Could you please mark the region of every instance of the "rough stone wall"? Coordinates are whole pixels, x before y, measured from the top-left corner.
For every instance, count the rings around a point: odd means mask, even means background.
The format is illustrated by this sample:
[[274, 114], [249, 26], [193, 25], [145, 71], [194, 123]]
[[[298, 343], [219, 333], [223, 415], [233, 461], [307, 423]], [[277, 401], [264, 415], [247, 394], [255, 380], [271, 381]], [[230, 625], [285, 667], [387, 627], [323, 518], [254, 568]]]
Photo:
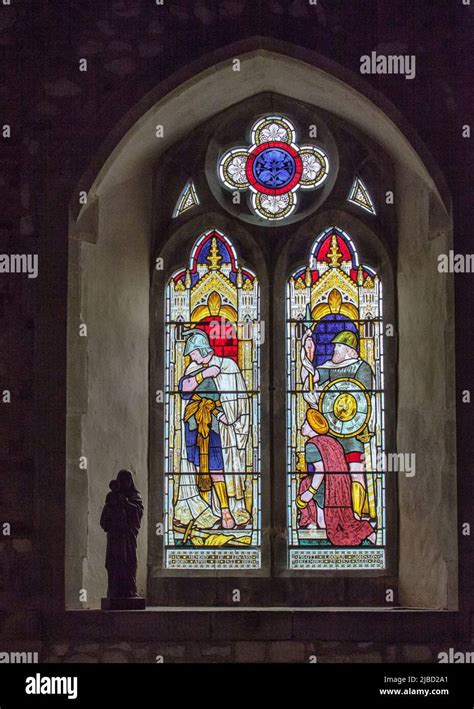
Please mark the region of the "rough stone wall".
[[[450, 646], [446, 643], [394, 643], [327, 641], [289, 640], [246, 640], [205, 642], [200, 640], [153, 642], [113, 641], [102, 642], [86, 641], [62, 641], [39, 643], [6, 643], [2, 651], [36, 653], [39, 664], [86, 663], [166, 663], [319, 663], [439, 663], [439, 654], [448, 652]], [[456, 644], [455, 652], [472, 653], [472, 643], [463, 641]]]
[[[369, 642], [350, 643], [333, 641], [307, 642], [293, 640], [281, 641], [242, 641], [208, 644], [197, 641], [186, 643], [131, 643], [127, 642], [107, 643], [58, 643], [41, 647], [40, 662], [67, 663], [154, 663], [158, 662], [171, 663], [207, 663], [212, 662], [247, 663], [251, 662], [288, 663], [434, 663], [438, 662], [438, 653], [447, 651], [445, 645], [408, 644], [389, 644]], [[468, 652], [472, 651], [470, 643], [459, 646], [457, 650]]]
[[[246, 0], [176, 2], [150, 15], [150, 3], [143, 0], [98, 4], [93, 0], [69, 4], [66, 12], [62, 0], [41, 4], [30, 0], [0, 8], [0, 44], [4, 52], [4, 75], [0, 86], [4, 107], [2, 123], [12, 125], [12, 139], [2, 141], [0, 172], [3, 200], [0, 234], [2, 252], [39, 252], [41, 265], [38, 282], [0, 278], [1, 308], [1, 387], [12, 391], [12, 404], [1, 404], [1, 522], [11, 522], [13, 533], [0, 541], [0, 634], [2, 649], [20, 641], [22, 651], [45, 634], [41, 619], [51, 604], [50, 589], [61, 590], [64, 582], [55, 571], [64, 549], [64, 540], [46, 536], [51, 525], [37, 520], [39, 508], [61, 522], [65, 504], [59, 481], [64, 480], [65, 443], [64, 436], [66, 340], [65, 336], [68, 206], [78, 178], [93, 160], [100, 145], [126, 112], [160, 81], [194, 59], [198, 70], [201, 55], [255, 34], [290, 42], [330, 57], [349, 71], [358, 71], [360, 55], [379, 48], [414, 51], [430, 58], [423, 65], [423, 79], [413, 89], [403, 79], [386, 76], [366, 77], [367, 82], [390, 98], [422, 136], [447, 176], [455, 201], [462, 176], [469, 173], [467, 152], [457, 132], [467, 112], [469, 83], [461, 78], [467, 76], [471, 27], [461, 3], [453, 10], [451, 2], [421, 5], [395, 0], [374, 13], [372, 3], [319, 2], [314, 13], [301, 3], [275, 0], [259, 14]], [[219, 648], [230, 657], [278, 654], [284, 659], [310, 652], [301, 640], [237, 640], [200, 646], [197, 639], [173, 645], [163, 655], [219, 657]], [[474, 439], [469, 405], [461, 405], [458, 414], [459, 521], [472, 521]], [[457, 355], [459, 388], [474, 389], [471, 356], [473, 337], [461, 316], [473, 312], [474, 296], [469, 275], [457, 277], [458, 336], [463, 336]], [[125, 657], [154, 656], [156, 646], [149, 642], [117, 647], [113, 642], [85, 647], [68, 640], [59, 648], [53, 643], [40, 644], [41, 658], [90, 656], [93, 660], [113, 652]], [[464, 626], [446, 642], [471, 643], [474, 554], [470, 537], [460, 538], [460, 594]], [[421, 659], [441, 646], [416, 642], [419, 628], [413, 628], [413, 645], [394, 645], [389, 638], [379, 646], [359, 647], [361, 656], [382, 653]], [[470, 221], [458, 202], [455, 206], [455, 245], [459, 251], [470, 251]], [[349, 657], [354, 647], [336, 640], [322, 641], [328, 657]], [[90, 71], [83, 74], [77, 69], [79, 57], [87, 57]], [[443, 107], [436, 121], [433, 117], [433, 95]], [[39, 292], [50, 294], [40, 305]], [[176, 41], [177, 30], [183, 32], [181, 42]], [[433, 626], [433, 638], [443, 633]], [[74, 634], [80, 633], [81, 623], [77, 622]], [[382, 631], [383, 622], [373, 621]]]

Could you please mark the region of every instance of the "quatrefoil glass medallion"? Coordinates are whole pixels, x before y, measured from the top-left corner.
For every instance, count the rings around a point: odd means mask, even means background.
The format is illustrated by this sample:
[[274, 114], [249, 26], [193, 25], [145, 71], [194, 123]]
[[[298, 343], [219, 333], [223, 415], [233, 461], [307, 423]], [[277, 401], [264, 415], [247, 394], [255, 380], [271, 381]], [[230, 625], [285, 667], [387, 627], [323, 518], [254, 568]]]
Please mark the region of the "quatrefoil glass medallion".
[[219, 159], [218, 172], [222, 184], [229, 190], [250, 191], [250, 202], [252, 210], [260, 217], [269, 220], [280, 220], [289, 216], [298, 207], [298, 190], [314, 190], [322, 185], [328, 176], [329, 162], [326, 153], [320, 148], [314, 145], [297, 145], [296, 140], [296, 131], [294, 125], [285, 117], [274, 115], [269, 115], [260, 119], [251, 127], [251, 147], [236, 147], [226, 151]]

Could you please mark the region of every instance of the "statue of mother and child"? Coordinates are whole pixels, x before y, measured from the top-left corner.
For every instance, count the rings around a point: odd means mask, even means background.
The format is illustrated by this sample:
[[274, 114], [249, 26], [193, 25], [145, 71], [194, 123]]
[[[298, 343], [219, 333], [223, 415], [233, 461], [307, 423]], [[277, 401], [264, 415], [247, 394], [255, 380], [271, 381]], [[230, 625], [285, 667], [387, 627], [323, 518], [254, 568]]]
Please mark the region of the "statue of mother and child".
[[109, 484], [110, 491], [107, 495], [101, 516], [100, 525], [107, 535], [106, 566], [108, 577], [107, 597], [102, 600], [102, 610], [132, 610], [145, 609], [145, 599], [138, 595], [136, 582], [137, 568], [137, 539], [143, 514], [143, 502], [140, 494], [135, 485], [132, 472], [123, 468]]

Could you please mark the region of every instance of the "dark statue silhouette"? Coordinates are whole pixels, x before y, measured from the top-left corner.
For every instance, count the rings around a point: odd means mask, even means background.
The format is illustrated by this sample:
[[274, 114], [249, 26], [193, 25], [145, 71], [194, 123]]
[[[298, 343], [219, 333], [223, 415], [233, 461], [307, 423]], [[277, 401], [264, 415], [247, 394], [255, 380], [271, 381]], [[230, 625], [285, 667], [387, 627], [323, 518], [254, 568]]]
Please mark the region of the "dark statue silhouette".
[[136, 583], [137, 565], [137, 539], [143, 513], [143, 504], [141, 496], [134, 483], [132, 472], [124, 469], [119, 471], [116, 479], [109, 483], [110, 491], [107, 495], [99, 524], [107, 534], [107, 546], [105, 566], [107, 570], [108, 578], [107, 598], [102, 599], [102, 610], [145, 609], [145, 599], [138, 596]]

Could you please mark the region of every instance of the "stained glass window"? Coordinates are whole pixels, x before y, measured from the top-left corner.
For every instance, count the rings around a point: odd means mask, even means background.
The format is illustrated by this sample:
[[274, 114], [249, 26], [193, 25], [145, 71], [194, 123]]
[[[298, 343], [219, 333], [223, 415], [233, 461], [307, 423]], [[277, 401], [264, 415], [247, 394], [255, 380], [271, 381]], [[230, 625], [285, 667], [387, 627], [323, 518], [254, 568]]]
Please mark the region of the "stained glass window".
[[218, 165], [218, 174], [224, 187], [232, 191], [250, 191], [250, 201], [252, 212], [266, 220], [277, 221], [288, 217], [297, 207], [299, 190], [311, 190], [322, 186], [329, 172], [329, 162], [326, 153], [320, 148], [314, 145], [297, 145], [296, 140], [296, 128], [289, 119], [275, 115], [269, 115], [258, 120], [252, 127], [250, 133], [251, 147], [234, 147], [227, 151], [220, 157]]
[[356, 205], [374, 215], [376, 214], [374, 204], [367, 188], [360, 178], [356, 176], [349, 192], [348, 201]]
[[188, 265], [171, 276], [167, 287], [166, 314], [165, 404], [166, 408], [165, 439], [165, 566], [171, 569], [257, 569], [261, 566], [260, 445], [259, 423], [260, 397], [259, 325], [260, 309], [259, 283], [254, 273], [239, 266], [236, 252], [230, 240], [218, 230], [210, 229], [196, 240]]
[[353, 240], [341, 229], [332, 226], [319, 236], [312, 248], [308, 266], [299, 269], [291, 276], [287, 285], [287, 438], [289, 565], [291, 569], [385, 569], [386, 518], [385, 507], [383, 354], [382, 282], [372, 268], [360, 263]]
[[188, 180], [179, 197], [174, 210], [172, 217], [175, 218], [179, 216], [186, 211], [187, 211], [195, 206], [199, 205], [199, 200], [193, 180]]

